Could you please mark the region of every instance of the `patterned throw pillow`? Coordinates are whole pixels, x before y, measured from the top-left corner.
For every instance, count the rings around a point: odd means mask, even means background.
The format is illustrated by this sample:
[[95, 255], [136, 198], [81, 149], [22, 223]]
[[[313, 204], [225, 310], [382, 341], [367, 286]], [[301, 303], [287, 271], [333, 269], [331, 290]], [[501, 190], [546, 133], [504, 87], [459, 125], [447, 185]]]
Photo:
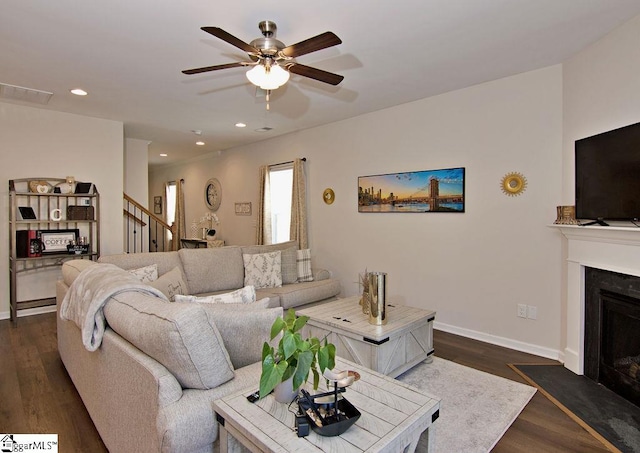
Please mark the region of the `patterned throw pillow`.
[[246, 286], [243, 288], [227, 293], [207, 296], [179, 295], [175, 295], [175, 302], [192, 302], [218, 304], [250, 304], [256, 302], [256, 297], [255, 288], [252, 286]]
[[149, 285], [159, 290], [173, 303], [175, 299], [175, 295], [179, 294], [183, 295], [189, 292], [186, 284], [182, 275], [182, 270], [178, 267], [175, 268], [159, 277], [157, 280], [149, 283]]
[[244, 270], [245, 270], [244, 283], [245, 286], [252, 285], [257, 289], [262, 288], [282, 287], [281, 258], [281, 251], [272, 252], [259, 254], [243, 254]]
[[309, 282], [313, 281], [313, 275], [311, 267], [311, 260], [310, 249], [297, 250], [297, 264], [298, 282]]
[[154, 281], [158, 279], [158, 267], [156, 263], [151, 265], [139, 268], [133, 269], [127, 271], [138, 278], [141, 282], [145, 283], [149, 283]]

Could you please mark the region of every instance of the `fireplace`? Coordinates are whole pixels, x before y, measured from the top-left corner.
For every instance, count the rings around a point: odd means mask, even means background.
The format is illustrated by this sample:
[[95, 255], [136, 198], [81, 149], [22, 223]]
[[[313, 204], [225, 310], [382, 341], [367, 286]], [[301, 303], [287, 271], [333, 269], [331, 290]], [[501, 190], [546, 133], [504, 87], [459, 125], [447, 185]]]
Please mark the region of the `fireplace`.
[[640, 277], [587, 267], [585, 267], [585, 309], [584, 374], [593, 380], [602, 384], [640, 407]]

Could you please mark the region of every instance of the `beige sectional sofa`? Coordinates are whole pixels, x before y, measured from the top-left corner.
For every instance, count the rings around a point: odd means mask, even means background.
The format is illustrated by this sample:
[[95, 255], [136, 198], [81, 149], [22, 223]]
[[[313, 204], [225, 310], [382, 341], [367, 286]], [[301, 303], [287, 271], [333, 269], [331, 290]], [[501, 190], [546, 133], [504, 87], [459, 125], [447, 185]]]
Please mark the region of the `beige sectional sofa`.
[[[107, 448], [115, 452], [161, 451], [166, 452], [212, 452], [216, 443], [218, 428], [211, 402], [233, 392], [259, 384], [261, 344], [267, 340], [272, 321], [287, 308], [334, 299], [340, 291], [339, 283], [322, 270], [314, 270], [314, 282], [285, 283], [285, 267], [291, 265], [291, 243], [273, 246], [185, 249], [175, 252], [134, 254], [101, 257], [99, 264], [81, 260], [68, 261], [62, 266], [63, 279], [57, 282], [58, 319], [57, 323], [59, 354]], [[199, 295], [227, 292], [242, 287], [244, 282], [243, 253], [254, 254], [274, 249], [282, 250], [283, 287], [257, 289], [257, 299], [270, 298], [253, 304], [170, 303], [166, 300], [140, 291], [122, 291], [110, 297], [102, 307], [106, 324], [100, 346], [93, 352], [86, 349], [80, 329], [74, 321], [62, 319], [59, 312], [74, 280], [83, 281], [83, 274], [104, 272], [125, 282], [135, 278], [126, 270], [157, 263], [159, 277], [179, 269], [182, 273], [189, 293]], [[286, 281], [294, 279], [291, 272]], [[285, 263], [285, 249], [289, 256]]]

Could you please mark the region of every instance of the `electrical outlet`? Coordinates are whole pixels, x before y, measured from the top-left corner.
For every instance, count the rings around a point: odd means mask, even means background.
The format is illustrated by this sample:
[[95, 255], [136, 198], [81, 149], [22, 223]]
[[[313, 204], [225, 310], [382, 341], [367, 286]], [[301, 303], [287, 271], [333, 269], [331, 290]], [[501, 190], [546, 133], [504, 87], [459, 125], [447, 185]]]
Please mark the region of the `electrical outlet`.
[[523, 318], [527, 318], [527, 305], [523, 304], [518, 304], [517, 307], [517, 316]]
[[529, 319], [536, 320], [537, 318], [537, 307], [535, 306], [527, 306], [527, 318]]

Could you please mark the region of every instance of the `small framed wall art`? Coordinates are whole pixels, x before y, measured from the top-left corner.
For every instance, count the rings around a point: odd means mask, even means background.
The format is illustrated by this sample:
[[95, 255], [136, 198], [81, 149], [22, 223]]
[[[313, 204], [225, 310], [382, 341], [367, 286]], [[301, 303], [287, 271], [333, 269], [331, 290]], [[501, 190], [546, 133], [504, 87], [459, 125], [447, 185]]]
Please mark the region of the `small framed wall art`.
[[162, 196], [154, 196], [154, 214], [158, 214], [161, 215], [162, 213]]
[[251, 202], [236, 202], [235, 205], [235, 214], [238, 215], [242, 215], [249, 216], [253, 213], [252, 212]]
[[67, 253], [67, 245], [72, 241], [76, 241], [79, 236], [79, 229], [61, 229], [57, 230], [41, 230], [41, 240], [43, 247], [43, 253], [48, 254], [63, 253]]

